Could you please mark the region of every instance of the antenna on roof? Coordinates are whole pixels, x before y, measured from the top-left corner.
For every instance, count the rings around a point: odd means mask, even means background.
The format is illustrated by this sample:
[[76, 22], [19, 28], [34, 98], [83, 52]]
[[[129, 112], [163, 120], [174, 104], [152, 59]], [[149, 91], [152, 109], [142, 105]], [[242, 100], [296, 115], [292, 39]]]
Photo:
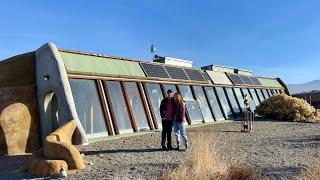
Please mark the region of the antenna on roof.
[[152, 58], [153, 61], [155, 57], [156, 49], [155, 47], [152, 43], [151, 48], [152, 49], [150, 49], [153, 57]]

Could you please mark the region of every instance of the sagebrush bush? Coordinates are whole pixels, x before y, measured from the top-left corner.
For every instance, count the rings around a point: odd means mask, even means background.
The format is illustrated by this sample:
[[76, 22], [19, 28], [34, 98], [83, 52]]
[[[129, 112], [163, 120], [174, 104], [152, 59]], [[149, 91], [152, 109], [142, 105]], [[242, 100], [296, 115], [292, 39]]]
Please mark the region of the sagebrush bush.
[[192, 146], [192, 155], [191, 162], [184, 162], [176, 169], [168, 171], [159, 179], [168, 180], [195, 180], [199, 179], [204, 180], [212, 180], [210, 179], [219, 180], [258, 180], [263, 179], [259, 172], [245, 165], [241, 164], [233, 164], [229, 166], [222, 162], [214, 149], [215, 149], [211, 142], [214, 142], [210, 136], [198, 136], [193, 139], [194, 144]]
[[295, 121], [314, 122], [320, 122], [320, 111], [312, 106], [306, 101], [302, 99], [294, 97], [289, 96], [285, 94], [279, 94], [273, 96], [268, 99], [263, 101], [256, 109], [256, 113], [266, 118], [269, 118], [281, 120], [291, 120]]

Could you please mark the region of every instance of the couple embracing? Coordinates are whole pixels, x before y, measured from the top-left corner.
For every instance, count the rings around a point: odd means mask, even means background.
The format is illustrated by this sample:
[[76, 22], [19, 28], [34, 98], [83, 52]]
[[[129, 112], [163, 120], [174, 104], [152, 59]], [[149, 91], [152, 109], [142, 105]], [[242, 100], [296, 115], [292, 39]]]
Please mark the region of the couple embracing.
[[[171, 139], [171, 137], [172, 127], [173, 127], [176, 140], [177, 147], [174, 149], [179, 150], [180, 150], [180, 141], [181, 137], [182, 137], [185, 149], [189, 149], [189, 144], [185, 128], [186, 116], [185, 118], [186, 111], [186, 107], [181, 94], [177, 93], [173, 94], [171, 89], [167, 91], [167, 95], [162, 101], [160, 107], [160, 113], [162, 120], [162, 138], [161, 142], [162, 150], [173, 150]], [[167, 142], [167, 147], [166, 145]]]

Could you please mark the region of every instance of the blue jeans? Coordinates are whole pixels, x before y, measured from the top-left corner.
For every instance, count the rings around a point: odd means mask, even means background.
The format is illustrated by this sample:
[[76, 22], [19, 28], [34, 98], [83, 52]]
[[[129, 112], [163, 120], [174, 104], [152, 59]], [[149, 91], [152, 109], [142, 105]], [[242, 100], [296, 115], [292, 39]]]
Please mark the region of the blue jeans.
[[186, 149], [189, 148], [189, 144], [188, 139], [186, 133], [185, 126], [184, 122], [178, 122], [174, 120], [173, 122], [174, 134], [175, 132], [177, 147], [181, 146], [180, 145], [180, 136], [182, 137], [184, 144], [184, 145]]

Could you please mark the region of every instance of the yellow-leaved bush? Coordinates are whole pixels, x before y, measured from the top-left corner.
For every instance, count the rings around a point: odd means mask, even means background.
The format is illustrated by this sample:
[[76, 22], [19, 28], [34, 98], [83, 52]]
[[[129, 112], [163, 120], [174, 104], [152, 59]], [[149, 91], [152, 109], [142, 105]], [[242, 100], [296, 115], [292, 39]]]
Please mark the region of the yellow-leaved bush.
[[320, 122], [320, 110], [316, 109], [312, 106], [306, 101], [302, 99], [286, 95], [287, 94], [279, 94], [273, 96], [268, 99], [263, 101], [256, 109], [256, 113], [266, 118], [269, 118], [281, 120], [291, 120], [295, 121], [312, 122]]

